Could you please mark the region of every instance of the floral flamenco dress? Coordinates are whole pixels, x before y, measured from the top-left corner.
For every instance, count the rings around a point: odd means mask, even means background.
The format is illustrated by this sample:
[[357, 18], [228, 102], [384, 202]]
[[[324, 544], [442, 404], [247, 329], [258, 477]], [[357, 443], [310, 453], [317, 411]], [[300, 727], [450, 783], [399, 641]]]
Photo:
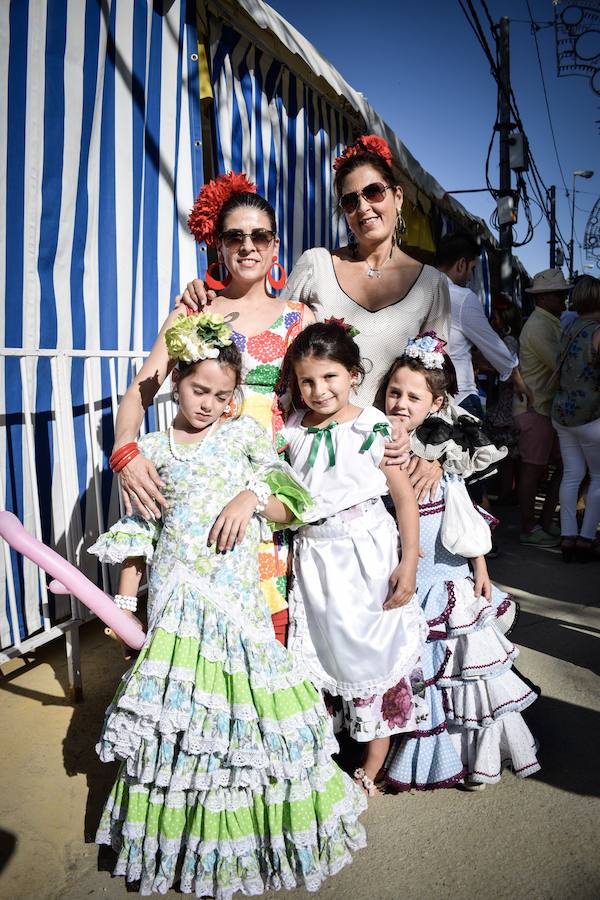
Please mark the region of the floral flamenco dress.
[[[281, 309], [281, 314], [269, 328], [250, 338], [233, 330], [232, 339], [242, 354], [243, 413], [251, 416], [271, 434], [275, 448], [280, 450], [284, 443], [282, 436], [283, 420], [281, 397], [283, 388], [281, 373], [283, 359], [290, 343], [302, 329], [305, 305], [301, 303], [274, 301]], [[283, 639], [287, 622], [287, 586], [289, 533], [282, 530], [274, 533], [270, 540], [262, 542], [259, 551], [259, 564], [261, 589], [273, 617], [273, 623], [279, 636]]]
[[428, 725], [398, 739], [391, 749], [384, 767], [386, 782], [399, 790], [430, 790], [454, 786], [468, 777], [470, 782], [494, 783], [500, 780], [503, 766], [510, 764], [517, 775], [524, 777], [540, 769], [536, 756], [536, 743], [520, 712], [535, 701], [537, 694], [510, 668], [519, 651], [506, 635], [507, 624], [515, 621], [515, 605], [511, 598], [494, 588], [491, 603], [483, 597], [476, 598], [467, 559], [450, 553], [443, 545], [441, 535], [446, 493], [454, 475], [444, 474], [437, 501], [420, 504], [420, 544], [423, 555], [419, 562], [417, 577], [418, 595], [429, 626], [429, 634], [422, 659], [426, 695], [431, 711], [431, 720]]
[[121, 518], [90, 550], [107, 563], [142, 556], [150, 563], [147, 638], [135, 664], [125, 675], [107, 714], [97, 751], [102, 761], [121, 760], [120, 771], [103, 813], [96, 840], [112, 846], [119, 856], [114, 873], [140, 883], [141, 894], [164, 893], [179, 879], [182, 892], [228, 900], [237, 891], [257, 895], [270, 888], [292, 888], [299, 882], [312, 891], [351, 860], [351, 852], [365, 845], [364, 830], [356, 818], [366, 804], [362, 793], [330, 759], [337, 747], [322, 699], [292, 655], [274, 638], [270, 616], [260, 590], [257, 562], [261, 523], [253, 516], [243, 540], [230, 552], [220, 555], [206, 545], [209, 529], [224, 505], [258, 477], [299, 516], [311, 498], [276, 455], [268, 434], [250, 417], [228, 420], [196, 447], [173, 444], [172, 432], [147, 434], [139, 443], [162, 477], [169, 506], [163, 521], [146, 522], [137, 516]]

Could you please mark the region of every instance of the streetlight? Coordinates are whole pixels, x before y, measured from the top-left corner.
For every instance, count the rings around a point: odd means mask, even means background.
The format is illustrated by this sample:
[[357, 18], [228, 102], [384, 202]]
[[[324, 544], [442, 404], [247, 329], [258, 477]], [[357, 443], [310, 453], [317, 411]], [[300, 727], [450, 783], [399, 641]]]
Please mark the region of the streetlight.
[[571, 218], [571, 234], [569, 246], [569, 281], [572, 281], [574, 268], [574, 227], [575, 205], [575, 195], [576, 191], [575, 182], [576, 177], [581, 177], [589, 180], [594, 174], [594, 172], [590, 170], [578, 170], [573, 172], [573, 186], [572, 195]]

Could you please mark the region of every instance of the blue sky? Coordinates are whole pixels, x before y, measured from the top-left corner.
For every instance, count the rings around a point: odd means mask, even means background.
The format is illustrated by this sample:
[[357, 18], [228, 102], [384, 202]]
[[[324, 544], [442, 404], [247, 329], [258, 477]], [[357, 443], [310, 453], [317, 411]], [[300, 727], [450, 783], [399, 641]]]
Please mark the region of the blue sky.
[[[369, 4], [363, 0], [344, 0], [338, 4], [320, 0], [271, 0], [270, 5], [307, 37], [355, 89], [363, 93], [420, 162], [448, 190], [485, 187], [484, 164], [495, 116], [497, 91], [487, 61], [456, 0], [378, 0]], [[581, 244], [588, 215], [600, 193], [600, 99], [592, 90], [586, 77], [557, 77], [554, 27], [538, 30], [537, 35], [561, 166], [569, 193], [574, 170], [596, 170], [592, 180], [577, 179], [575, 234]], [[567, 242], [570, 235], [571, 212], [552, 141], [526, 0], [488, 0], [488, 7], [494, 22], [504, 15], [510, 18], [511, 81], [534, 159], [546, 185], [557, 185], [557, 222]], [[516, 251], [531, 274], [549, 266], [548, 226], [538, 207], [533, 205], [533, 220], [536, 225], [533, 241]], [[495, 204], [488, 193], [456, 195], [466, 208], [488, 221]], [[553, 20], [553, 0], [529, 0], [534, 20], [541, 22]], [[491, 184], [498, 185], [497, 138], [490, 165]], [[492, 41], [480, 0], [474, 2], [491, 45]], [[591, 263], [575, 245], [575, 268], [582, 271], [582, 263]], [[524, 218], [520, 214], [516, 240], [525, 234]], [[600, 276], [599, 268], [584, 270]]]

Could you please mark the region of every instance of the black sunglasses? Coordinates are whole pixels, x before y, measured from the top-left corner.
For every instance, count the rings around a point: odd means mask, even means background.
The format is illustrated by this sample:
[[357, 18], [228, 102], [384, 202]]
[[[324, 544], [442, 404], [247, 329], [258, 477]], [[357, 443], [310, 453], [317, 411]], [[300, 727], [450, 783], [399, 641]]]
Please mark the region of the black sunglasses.
[[344, 194], [340, 197], [339, 205], [346, 214], [351, 214], [355, 212], [359, 205], [361, 196], [369, 203], [373, 202], [378, 203], [384, 200], [386, 191], [393, 188], [395, 186], [389, 186], [379, 182], [375, 182], [368, 185], [359, 191], [355, 191]]
[[275, 238], [275, 234], [271, 229], [254, 229], [249, 233], [245, 233], [238, 229], [230, 229], [218, 235], [228, 249], [238, 250], [243, 245], [245, 237], [248, 237], [256, 250], [263, 251], [269, 247]]

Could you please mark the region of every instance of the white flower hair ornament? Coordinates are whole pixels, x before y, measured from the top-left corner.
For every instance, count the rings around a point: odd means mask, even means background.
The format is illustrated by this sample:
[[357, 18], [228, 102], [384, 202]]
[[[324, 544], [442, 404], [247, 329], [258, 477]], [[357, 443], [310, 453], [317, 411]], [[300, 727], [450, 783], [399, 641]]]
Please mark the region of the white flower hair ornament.
[[171, 358], [184, 363], [193, 363], [207, 359], [217, 359], [222, 348], [231, 345], [231, 327], [222, 315], [204, 312], [199, 314], [187, 316], [183, 314], [178, 317], [174, 323], [165, 333], [165, 340], [168, 352]]
[[441, 339], [433, 332], [427, 332], [410, 339], [402, 356], [417, 359], [428, 369], [440, 369], [444, 368], [445, 350], [446, 342]]

